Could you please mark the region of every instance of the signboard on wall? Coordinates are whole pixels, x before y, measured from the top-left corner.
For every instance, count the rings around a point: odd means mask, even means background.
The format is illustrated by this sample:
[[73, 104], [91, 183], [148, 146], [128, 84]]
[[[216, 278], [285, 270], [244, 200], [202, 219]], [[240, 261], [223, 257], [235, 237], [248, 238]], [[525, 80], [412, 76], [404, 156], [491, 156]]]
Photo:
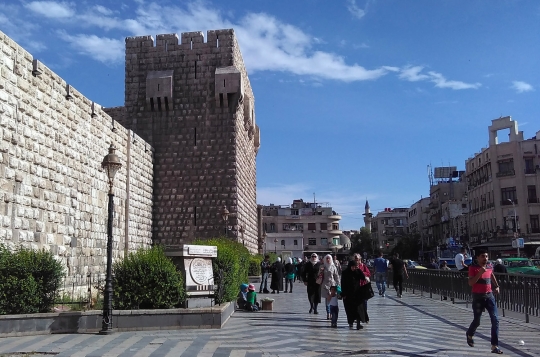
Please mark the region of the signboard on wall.
[[437, 179], [441, 179], [448, 178], [452, 177], [454, 171], [457, 171], [457, 167], [453, 166], [449, 167], [435, 167], [434, 170], [434, 178]]

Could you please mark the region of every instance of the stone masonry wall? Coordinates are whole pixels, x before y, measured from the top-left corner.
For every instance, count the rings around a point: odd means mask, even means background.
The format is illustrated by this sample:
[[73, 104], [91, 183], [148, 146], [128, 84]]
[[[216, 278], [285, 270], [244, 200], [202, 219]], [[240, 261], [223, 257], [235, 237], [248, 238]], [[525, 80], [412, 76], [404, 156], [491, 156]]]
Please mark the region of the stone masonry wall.
[[111, 119], [99, 106], [83, 96], [40, 62], [0, 31], [0, 243], [12, 250], [22, 247], [32, 249], [44, 249], [52, 252], [65, 267], [68, 275], [65, 284], [70, 292], [77, 290], [86, 293], [89, 281], [103, 278], [106, 266], [106, 233], [108, 190], [106, 174], [101, 169], [101, 163], [111, 143], [115, 145], [123, 166], [115, 177], [114, 186], [115, 197], [113, 259], [122, 258], [126, 253], [151, 244], [152, 173], [153, 149], [138, 136]]
[[[171, 246], [187, 243], [197, 238], [209, 238], [225, 234], [226, 226], [219, 213], [224, 204], [230, 212], [227, 235], [244, 242], [252, 252], [257, 252], [257, 220], [255, 160], [259, 144], [259, 130], [254, 121], [254, 99], [233, 30], [208, 31], [206, 43], [202, 32], [182, 33], [180, 38], [175, 34], [157, 35], [155, 47], [152, 36], [126, 38], [126, 76], [125, 107], [106, 109], [111, 116], [149, 142], [155, 150], [154, 175], [153, 242]], [[241, 226], [245, 229], [243, 236], [238, 233]]]

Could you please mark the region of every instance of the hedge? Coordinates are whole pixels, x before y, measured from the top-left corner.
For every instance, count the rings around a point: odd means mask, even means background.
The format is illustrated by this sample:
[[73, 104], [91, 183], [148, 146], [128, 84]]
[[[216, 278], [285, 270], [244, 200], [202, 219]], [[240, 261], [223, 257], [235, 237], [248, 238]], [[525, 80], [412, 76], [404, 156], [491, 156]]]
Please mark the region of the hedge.
[[241, 243], [235, 242], [228, 238], [223, 237], [206, 240], [197, 240], [192, 244], [199, 245], [217, 246], [217, 258], [213, 258], [213, 267], [215, 291], [215, 299], [217, 305], [225, 302], [234, 301], [236, 298], [241, 284], [248, 282], [248, 273], [250, 265], [250, 252]]
[[114, 276], [113, 280], [114, 292], [113, 304], [115, 309], [166, 309], [180, 306], [185, 300], [184, 278], [170, 259], [165, 256], [163, 248], [159, 246], [155, 246], [149, 249], [141, 249], [134, 253], [130, 253], [127, 258], [117, 262], [113, 265]]
[[8, 251], [4, 246], [0, 246], [0, 314], [19, 314], [43, 312], [50, 312], [58, 295], [58, 290], [65, 275], [63, 265], [55, 259], [53, 254], [44, 250], [36, 251], [22, 248], [14, 252]]

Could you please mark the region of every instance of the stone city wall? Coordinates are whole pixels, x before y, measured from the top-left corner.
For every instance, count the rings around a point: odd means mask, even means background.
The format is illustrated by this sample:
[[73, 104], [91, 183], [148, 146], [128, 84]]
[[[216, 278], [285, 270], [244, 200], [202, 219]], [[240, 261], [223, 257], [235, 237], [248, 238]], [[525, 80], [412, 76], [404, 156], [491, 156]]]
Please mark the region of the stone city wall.
[[106, 235], [108, 188], [106, 174], [100, 167], [111, 143], [117, 147], [117, 152], [123, 165], [113, 181], [115, 197], [113, 259], [121, 259], [128, 252], [151, 245], [152, 200], [153, 188], [153, 149], [138, 136], [115, 121], [96, 104], [86, 98], [8, 37], [0, 31], [0, 243], [12, 250], [21, 247], [51, 251], [65, 267], [68, 275], [65, 284], [69, 292], [76, 290], [85, 293], [90, 280], [102, 279], [106, 266]]

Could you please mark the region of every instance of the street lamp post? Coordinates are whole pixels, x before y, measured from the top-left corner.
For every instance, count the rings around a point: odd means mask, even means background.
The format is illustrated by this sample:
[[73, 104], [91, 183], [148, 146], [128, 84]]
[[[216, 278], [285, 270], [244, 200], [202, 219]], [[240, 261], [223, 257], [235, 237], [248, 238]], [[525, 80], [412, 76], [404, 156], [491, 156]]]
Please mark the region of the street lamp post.
[[[517, 239], [517, 217], [515, 206], [515, 203], [510, 199], [505, 200], [513, 205], [514, 219], [513, 227], [514, 233], [514, 239]], [[518, 257], [520, 257], [520, 250], [518, 242], [516, 240], [517, 252]]]
[[274, 242], [275, 254], [277, 254], [277, 245], [278, 239], [276, 238], [274, 238]]
[[225, 237], [229, 236], [228, 235], [227, 224], [228, 224], [229, 214], [230, 214], [226, 206], [224, 205], [223, 205], [220, 211], [221, 217], [224, 223], [225, 229]]
[[112, 243], [114, 202], [113, 183], [114, 177], [116, 173], [122, 166], [118, 156], [114, 153], [116, 149], [112, 143], [109, 149], [109, 154], [105, 156], [102, 163], [102, 167], [107, 173], [109, 187], [108, 198], [108, 211], [107, 234], [107, 256], [106, 279], [104, 291], [104, 303], [103, 308], [102, 329], [98, 332], [101, 334], [110, 334], [113, 332], [112, 315], [112, 298], [113, 294], [112, 279]]
[[263, 231], [262, 237], [263, 249], [263, 254], [266, 255], [266, 240], [267, 236], [266, 231]]

